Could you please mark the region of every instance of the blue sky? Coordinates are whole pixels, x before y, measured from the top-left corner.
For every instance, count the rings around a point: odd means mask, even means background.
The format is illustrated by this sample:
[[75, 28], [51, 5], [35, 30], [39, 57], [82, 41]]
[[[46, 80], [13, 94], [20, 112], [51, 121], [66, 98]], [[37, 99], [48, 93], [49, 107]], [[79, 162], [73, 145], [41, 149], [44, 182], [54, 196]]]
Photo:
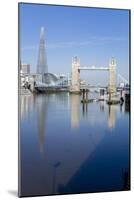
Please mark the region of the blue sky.
[[[38, 49], [40, 30], [43, 25], [45, 31], [46, 51], [47, 55], [48, 71], [54, 73], [66, 73], [71, 72], [71, 64], [72, 56], [76, 55], [80, 57], [81, 63], [81, 67], [86, 65], [90, 66], [94, 65], [99, 67], [103, 66], [107, 66], [110, 58], [115, 57], [117, 61], [117, 73], [119, 73], [128, 79], [129, 63], [129, 12], [126, 10], [98, 9], [92, 8], [68, 7], [60, 6], [54, 6], [31, 4], [20, 4], [20, 40], [21, 58], [22, 62], [26, 63], [30, 63], [32, 72], [36, 71], [37, 60], [38, 56]], [[106, 72], [86, 72], [81, 72], [81, 78], [85, 78], [88, 82], [95, 83], [106, 83], [108, 76]]]

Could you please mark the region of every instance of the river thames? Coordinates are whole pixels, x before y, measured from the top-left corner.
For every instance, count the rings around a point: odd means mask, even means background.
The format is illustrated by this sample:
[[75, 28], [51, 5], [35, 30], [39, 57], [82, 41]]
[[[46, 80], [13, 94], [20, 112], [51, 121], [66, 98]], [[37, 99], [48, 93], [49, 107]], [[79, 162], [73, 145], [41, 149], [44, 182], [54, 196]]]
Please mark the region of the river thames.
[[63, 93], [53, 94], [21, 95], [20, 100], [20, 134], [21, 176], [21, 190], [22, 196], [64, 194], [95, 192], [125, 190], [129, 189], [128, 187], [129, 177], [129, 127], [129, 110], [128, 105], [108, 105], [103, 101], [84, 104], [81, 103], [81, 96], [76, 94]]

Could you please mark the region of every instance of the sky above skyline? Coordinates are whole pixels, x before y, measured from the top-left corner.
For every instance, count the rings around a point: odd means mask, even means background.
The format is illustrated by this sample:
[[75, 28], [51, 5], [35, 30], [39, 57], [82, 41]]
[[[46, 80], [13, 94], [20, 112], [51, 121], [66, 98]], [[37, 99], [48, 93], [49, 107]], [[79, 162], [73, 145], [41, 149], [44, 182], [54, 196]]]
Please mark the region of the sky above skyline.
[[[20, 4], [20, 22], [19, 20], [20, 28], [20, 45], [21, 59], [22, 63], [29, 63], [31, 66], [31, 72], [36, 72], [37, 61], [38, 57], [38, 51], [40, 31], [41, 27], [43, 26], [45, 30], [45, 37], [48, 71], [52, 73], [71, 73], [71, 67], [72, 57], [76, 55], [80, 58], [81, 66], [90, 66], [94, 65], [97, 67], [108, 66], [109, 59], [112, 57], [115, 57], [117, 61], [117, 72], [123, 76], [128, 79], [129, 63], [129, 12], [125, 10], [99, 9], [93, 8], [67, 7], [61, 6], [53, 6], [33, 4]], [[84, 78], [92, 83], [96, 82], [102, 83], [106, 83], [108, 79], [108, 74], [105, 72], [88, 72], [86, 71], [81, 73], [81, 78]]]

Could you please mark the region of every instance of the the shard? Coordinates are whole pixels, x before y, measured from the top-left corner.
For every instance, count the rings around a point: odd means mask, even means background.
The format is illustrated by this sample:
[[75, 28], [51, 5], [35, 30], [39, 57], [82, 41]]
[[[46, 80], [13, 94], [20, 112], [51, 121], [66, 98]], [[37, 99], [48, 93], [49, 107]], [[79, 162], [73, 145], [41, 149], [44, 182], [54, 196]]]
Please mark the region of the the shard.
[[39, 46], [38, 58], [37, 67], [37, 74], [41, 74], [44, 75], [42, 74], [48, 73], [47, 61], [46, 54], [45, 46], [44, 31], [44, 27], [41, 27], [40, 37]]

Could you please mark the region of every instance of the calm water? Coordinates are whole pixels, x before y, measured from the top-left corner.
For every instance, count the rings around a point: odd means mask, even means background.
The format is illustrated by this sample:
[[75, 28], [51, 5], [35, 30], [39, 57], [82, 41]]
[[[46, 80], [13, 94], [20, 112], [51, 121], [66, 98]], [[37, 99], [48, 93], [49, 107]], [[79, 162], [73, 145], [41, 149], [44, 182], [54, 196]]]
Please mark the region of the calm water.
[[83, 107], [80, 101], [81, 97], [78, 95], [69, 95], [69, 93], [58, 93], [60, 94], [40, 95], [21, 95], [21, 114], [20, 136], [21, 142], [20, 146], [21, 152], [21, 192], [22, 196], [39, 195], [64, 194], [71, 193], [96, 192], [101, 191], [124, 190], [126, 186], [125, 176], [129, 171], [129, 114], [128, 107], [126, 106], [115, 105], [109, 106], [103, 102], [93, 102]]

